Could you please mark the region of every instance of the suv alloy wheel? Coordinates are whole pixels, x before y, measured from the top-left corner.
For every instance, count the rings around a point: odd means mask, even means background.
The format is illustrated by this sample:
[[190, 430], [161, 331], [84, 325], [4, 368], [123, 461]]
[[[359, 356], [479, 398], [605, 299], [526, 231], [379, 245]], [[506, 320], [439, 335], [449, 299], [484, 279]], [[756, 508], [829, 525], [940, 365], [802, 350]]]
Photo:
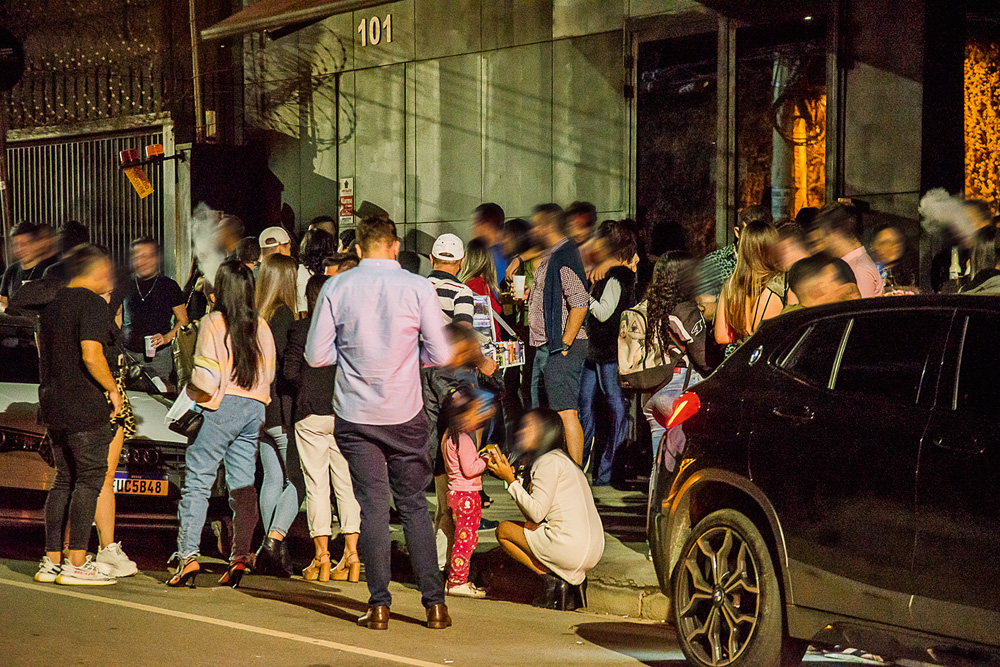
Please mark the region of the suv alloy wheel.
[[727, 509], [712, 513], [697, 524], [685, 544], [671, 580], [671, 618], [676, 628], [680, 645], [687, 659], [693, 664], [706, 667], [779, 665], [783, 667], [800, 664], [808, 644], [785, 637], [781, 591], [771, 557], [764, 539], [752, 522], [738, 511]]

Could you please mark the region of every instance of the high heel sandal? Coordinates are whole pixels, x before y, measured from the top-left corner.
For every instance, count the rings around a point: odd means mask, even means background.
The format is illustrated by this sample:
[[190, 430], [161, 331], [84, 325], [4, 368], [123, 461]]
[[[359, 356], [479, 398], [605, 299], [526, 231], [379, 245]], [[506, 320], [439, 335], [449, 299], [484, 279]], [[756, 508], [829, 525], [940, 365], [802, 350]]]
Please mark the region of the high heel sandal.
[[190, 557], [183, 560], [179, 565], [173, 576], [165, 584], [170, 587], [180, 587], [187, 585], [191, 588], [195, 588], [195, 580], [196, 576], [200, 570], [200, 565], [195, 557]]
[[[331, 580], [338, 581], [347, 581], [351, 583], [357, 583], [360, 579], [360, 574], [361, 564], [360, 560], [348, 560], [347, 562], [343, 562], [331, 571], [330, 576]], [[358, 557], [355, 553], [352, 558], [357, 559]]]
[[219, 586], [228, 586], [232, 588], [238, 588], [245, 573], [246, 569], [246, 564], [242, 562], [232, 562], [226, 572], [219, 580]]
[[328, 582], [331, 577], [331, 565], [328, 552], [320, 556], [315, 557], [309, 566], [302, 570], [303, 580], [310, 581]]

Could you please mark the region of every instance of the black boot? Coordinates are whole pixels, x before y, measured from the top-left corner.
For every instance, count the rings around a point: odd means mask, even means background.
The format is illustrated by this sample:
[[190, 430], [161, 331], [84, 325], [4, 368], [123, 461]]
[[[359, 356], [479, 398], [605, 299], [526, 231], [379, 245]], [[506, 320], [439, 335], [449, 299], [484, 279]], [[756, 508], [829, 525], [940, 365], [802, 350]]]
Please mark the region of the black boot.
[[539, 598], [534, 601], [533, 605], [542, 608], [562, 610], [571, 610], [576, 608], [570, 603], [574, 600], [571, 591], [571, 586], [564, 580], [557, 576], [549, 574], [542, 575], [545, 585], [545, 593]]
[[290, 577], [295, 571], [285, 539], [278, 542], [280, 563], [282, 570], [288, 573]]
[[273, 576], [281, 578], [287, 578], [291, 577], [291, 570], [284, 568], [280, 552], [283, 540], [278, 540], [269, 537], [264, 539], [263, 543], [258, 551], [255, 566], [255, 570], [261, 574]]

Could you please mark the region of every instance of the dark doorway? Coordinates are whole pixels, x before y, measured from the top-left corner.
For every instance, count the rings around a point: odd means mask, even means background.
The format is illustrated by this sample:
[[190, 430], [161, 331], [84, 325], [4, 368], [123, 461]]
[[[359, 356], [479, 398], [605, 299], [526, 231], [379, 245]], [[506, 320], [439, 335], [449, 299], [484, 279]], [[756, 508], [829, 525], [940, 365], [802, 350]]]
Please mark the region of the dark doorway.
[[637, 209], [645, 214], [644, 227], [648, 234], [654, 230], [668, 234], [672, 245], [676, 243], [678, 227], [682, 230], [688, 251], [700, 256], [715, 247], [716, 191], [717, 79], [717, 34], [713, 33], [640, 43], [638, 50], [637, 125]]

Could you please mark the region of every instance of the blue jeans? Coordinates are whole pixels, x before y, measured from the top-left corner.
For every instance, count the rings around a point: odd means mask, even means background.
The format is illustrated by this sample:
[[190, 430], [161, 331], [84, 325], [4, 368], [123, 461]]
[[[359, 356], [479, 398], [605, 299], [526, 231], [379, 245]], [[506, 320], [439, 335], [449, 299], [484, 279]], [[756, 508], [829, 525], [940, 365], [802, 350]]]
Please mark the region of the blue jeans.
[[544, 388], [543, 381], [543, 373], [549, 357], [547, 345], [543, 345], [535, 348], [535, 354], [532, 366], [531, 375], [531, 408], [536, 409], [543, 406], [541, 393]]
[[399, 513], [415, 579], [425, 607], [445, 603], [444, 584], [438, 565], [436, 542], [425, 491], [432, 479], [430, 458], [427, 446], [429, 427], [426, 414], [422, 410], [408, 422], [396, 425], [368, 425], [352, 423], [339, 416], [335, 420], [334, 437], [349, 465], [354, 492], [361, 508], [361, 525], [359, 541], [359, 554], [366, 570], [366, 579], [370, 594], [369, 606], [391, 605], [392, 599], [388, 589], [391, 576], [391, 538], [389, 530], [390, 501], [393, 501]]
[[[284, 427], [278, 426], [265, 429], [265, 435], [259, 439], [259, 450], [263, 473], [263, 480], [259, 496], [260, 514], [264, 528], [265, 538], [272, 530], [285, 536], [299, 511], [304, 494], [304, 481], [294, 448], [289, 448], [289, 434]], [[289, 456], [293, 456], [294, 460], [289, 465]]]
[[[671, 381], [650, 398], [645, 405], [643, 411], [650, 425], [652, 437], [653, 455], [655, 461], [661, 441], [667, 430], [657, 421], [654, 415], [654, 411], [663, 416], [665, 420], [671, 416], [673, 409], [673, 404], [684, 392], [684, 383], [686, 376], [686, 369], [680, 368], [680, 372], [675, 372]], [[696, 371], [692, 370], [689, 387], [703, 380], [702, 376]], [[673, 470], [672, 466], [667, 469]]]
[[608, 442], [605, 443], [600, 460], [595, 469], [593, 481], [595, 485], [606, 485], [610, 483], [616, 457], [628, 437], [628, 410], [629, 402], [618, 384], [618, 364], [614, 362], [610, 363], [598, 363], [589, 361], [584, 365], [580, 391], [580, 419], [584, 434], [584, 448], [583, 461], [587, 460], [595, 437], [598, 399], [598, 393], [602, 394], [608, 407], [611, 423]]
[[258, 518], [256, 502], [247, 502], [247, 498], [255, 496], [254, 483], [259, 432], [264, 419], [265, 404], [253, 399], [226, 394], [217, 410], [212, 411], [199, 407], [193, 408], [204, 415], [204, 422], [193, 443], [187, 448], [185, 456], [186, 471], [183, 489], [178, 511], [179, 526], [177, 555], [182, 559], [198, 555], [212, 487], [221, 463], [225, 463], [226, 480], [234, 513], [233, 560], [244, 558], [250, 554], [250, 542]]

